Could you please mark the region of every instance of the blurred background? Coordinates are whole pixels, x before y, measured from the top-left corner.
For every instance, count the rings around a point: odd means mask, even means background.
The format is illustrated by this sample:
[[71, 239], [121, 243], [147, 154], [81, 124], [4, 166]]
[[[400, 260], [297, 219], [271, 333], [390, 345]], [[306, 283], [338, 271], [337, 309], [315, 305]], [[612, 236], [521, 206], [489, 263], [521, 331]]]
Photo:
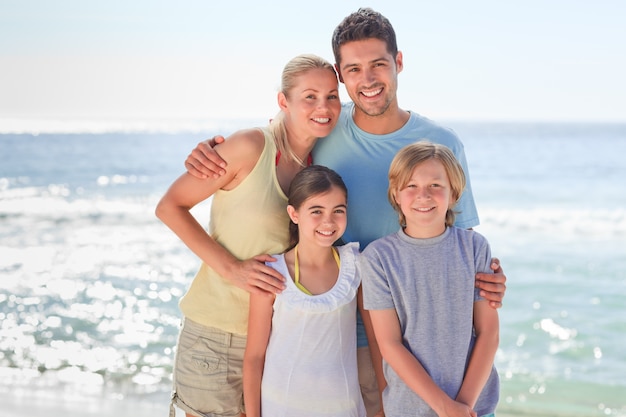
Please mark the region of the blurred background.
[[[626, 331], [626, 214], [626, 163], [626, 99], [623, 4], [617, 1], [588, 2], [535, 1], [513, 4], [491, 1], [414, 2], [404, 6], [375, 2], [258, 3], [233, 1], [222, 4], [159, 1], [111, 2], [0, 0], [0, 395], [3, 405], [0, 415], [23, 413], [33, 416], [137, 416], [167, 413], [173, 356], [181, 316], [177, 304], [198, 268], [198, 260], [153, 214], [155, 204], [172, 181], [184, 171], [183, 160], [199, 140], [264, 123], [277, 112], [276, 95], [282, 65], [298, 53], [313, 52], [333, 61], [330, 40], [334, 27], [348, 14], [367, 4], [388, 17], [394, 26], [406, 65], [399, 78], [399, 104], [455, 130], [465, 144], [481, 225], [476, 229], [488, 238], [508, 277], [506, 298], [501, 313], [501, 344], [496, 360], [502, 383], [498, 415], [581, 416], [626, 416], [626, 356], [621, 342]], [[208, 221], [208, 201], [193, 210], [203, 225]]]

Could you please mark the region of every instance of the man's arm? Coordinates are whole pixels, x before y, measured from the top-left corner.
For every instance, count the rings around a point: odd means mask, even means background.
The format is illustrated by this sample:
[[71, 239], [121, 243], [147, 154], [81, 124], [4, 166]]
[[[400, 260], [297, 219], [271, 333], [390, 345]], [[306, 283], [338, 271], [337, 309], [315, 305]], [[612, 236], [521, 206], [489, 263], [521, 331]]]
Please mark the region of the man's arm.
[[218, 178], [226, 173], [225, 169], [227, 164], [221, 157], [214, 148], [216, 145], [224, 142], [225, 138], [219, 134], [210, 139], [199, 143], [191, 152], [188, 156], [185, 162], [185, 167], [190, 174], [198, 178], [203, 179], [211, 177]]
[[219, 146], [220, 150], [231, 163], [229, 173], [221, 177], [200, 179], [185, 173], [172, 184], [158, 203], [155, 211], [158, 218], [166, 225], [201, 259], [215, 271], [234, 285], [251, 293], [277, 293], [284, 289], [284, 277], [273, 268], [264, 264], [266, 261], [275, 260], [269, 254], [262, 254], [246, 260], [240, 260], [212, 238], [189, 211], [198, 203], [207, 199], [221, 189], [227, 188], [239, 173], [245, 172], [253, 166], [262, 150], [262, 141], [240, 135]]
[[476, 287], [481, 289], [480, 294], [483, 297], [487, 300], [492, 308], [498, 308], [502, 307], [502, 301], [504, 297], [506, 289], [506, 278], [500, 265], [500, 262], [498, 258], [493, 258], [490, 267], [495, 273], [477, 273], [475, 283]]

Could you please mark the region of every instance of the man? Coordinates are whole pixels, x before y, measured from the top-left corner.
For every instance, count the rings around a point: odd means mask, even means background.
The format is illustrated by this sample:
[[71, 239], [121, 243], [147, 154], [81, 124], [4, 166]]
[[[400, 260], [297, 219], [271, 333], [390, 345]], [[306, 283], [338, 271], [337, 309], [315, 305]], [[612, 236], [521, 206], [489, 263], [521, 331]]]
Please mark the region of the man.
[[[456, 207], [459, 212], [455, 226], [472, 229], [479, 221], [472, 194], [463, 146], [456, 134], [415, 113], [400, 108], [397, 97], [398, 75], [403, 69], [403, 55], [397, 48], [395, 32], [387, 18], [369, 8], [362, 8], [348, 16], [338, 25], [333, 34], [332, 43], [336, 70], [352, 101], [343, 104], [339, 122], [331, 134], [318, 142], [313, 152], [314, 163], [331, 167], [341, 175], [349, 190], [348, 209], [348, 226], [344, 235], [344, 241], [358, 241], [362, 250], [373, 240], [398, 231], [398, 216], [387, 201], [387, 173], [391, 160], [403, 146], [421, 140], [427, 140], [449, 146], [463, 167], [468, 181], [462, 197]], [[366, 338], [362, 322], [358, 329], [359, 375], [368, 416], [381, 415], [379, 392], [371, 367], [370, 350], [373, 357], [379, 386], [384, 386], [381, 361], [374, 337], [370, 334], [369, 317], [362, 317], [370, 337]], [[201, 177], [223, 175], [226, 164], [210, 147], [215, 140], [200, 143], [188, 158], [185, 165], [191, 174]], [[478, 274], [476, 284], [494, 309], [500, 307], [505, 290], [506, 278], [495, 259], [492, 267], [496, 274]], [[368, 351], [368, 339], [372, 342]]]

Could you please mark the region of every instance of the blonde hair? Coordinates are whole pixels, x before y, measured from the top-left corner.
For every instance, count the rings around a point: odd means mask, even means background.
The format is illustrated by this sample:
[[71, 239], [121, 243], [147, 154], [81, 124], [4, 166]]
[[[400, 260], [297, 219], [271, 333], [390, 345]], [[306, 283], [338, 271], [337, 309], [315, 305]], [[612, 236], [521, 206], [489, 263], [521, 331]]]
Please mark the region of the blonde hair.
[[396, 201], [396, 193], [406, 187], [415, 168], [420, 164], [430, 159], [435, 159], [441, 162], [445, 170], [449, 180], [451, 188], [451, 201], [446, 214], [446, 226], [453, 226], [455, 219], [455, 213], [453, 208], [460, 198], [466, 184], [466, 178], [462, 167], [450, 149], [444, 145], [432, 143], [427, 141], [421, 141], [406, 146], [399, 151], [391, 162], [388, 175], [389, 185], [387, 196], [390, 203], [399, 216], [399, 222], [402, 227], [406, 227], [406, 219], [400, 207]]
[[[330, 71], [336, 77], [334, 66], [324, 59], [316, 55], [310, 54], [303, 54], [295, 57], [288, 62], [285, 66], [282, 73], [280, 90], [287, 98], [297, 82], [297, 78], [314, 69], [325, 69]], [[300, 159], [293, 151], [288, 141], [287, 132], [285, 125], [285, 113], [281, 110], [271, 121], [269, 125], [269, 130], [275, 138], [277, 149], [284, 156], [297, 162], [302, 166], [306, 166], [305, 162]]]

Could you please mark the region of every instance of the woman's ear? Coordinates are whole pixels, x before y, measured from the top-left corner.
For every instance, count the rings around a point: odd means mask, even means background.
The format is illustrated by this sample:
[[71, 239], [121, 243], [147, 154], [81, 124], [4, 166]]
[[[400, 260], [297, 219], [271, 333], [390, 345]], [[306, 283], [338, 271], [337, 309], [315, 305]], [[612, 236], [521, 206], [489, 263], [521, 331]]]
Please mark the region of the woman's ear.
[[294, 224], [298, 224], [298, 215], [297, 211], [292, 205], [288, 205], [287, 207], [287, 211], [289, 216], [291, 220]]
[[279, 92], [277, 97], [277, 101], [280, 109], [285, 112], [288, 112], [287, 98], [283, 92]]

